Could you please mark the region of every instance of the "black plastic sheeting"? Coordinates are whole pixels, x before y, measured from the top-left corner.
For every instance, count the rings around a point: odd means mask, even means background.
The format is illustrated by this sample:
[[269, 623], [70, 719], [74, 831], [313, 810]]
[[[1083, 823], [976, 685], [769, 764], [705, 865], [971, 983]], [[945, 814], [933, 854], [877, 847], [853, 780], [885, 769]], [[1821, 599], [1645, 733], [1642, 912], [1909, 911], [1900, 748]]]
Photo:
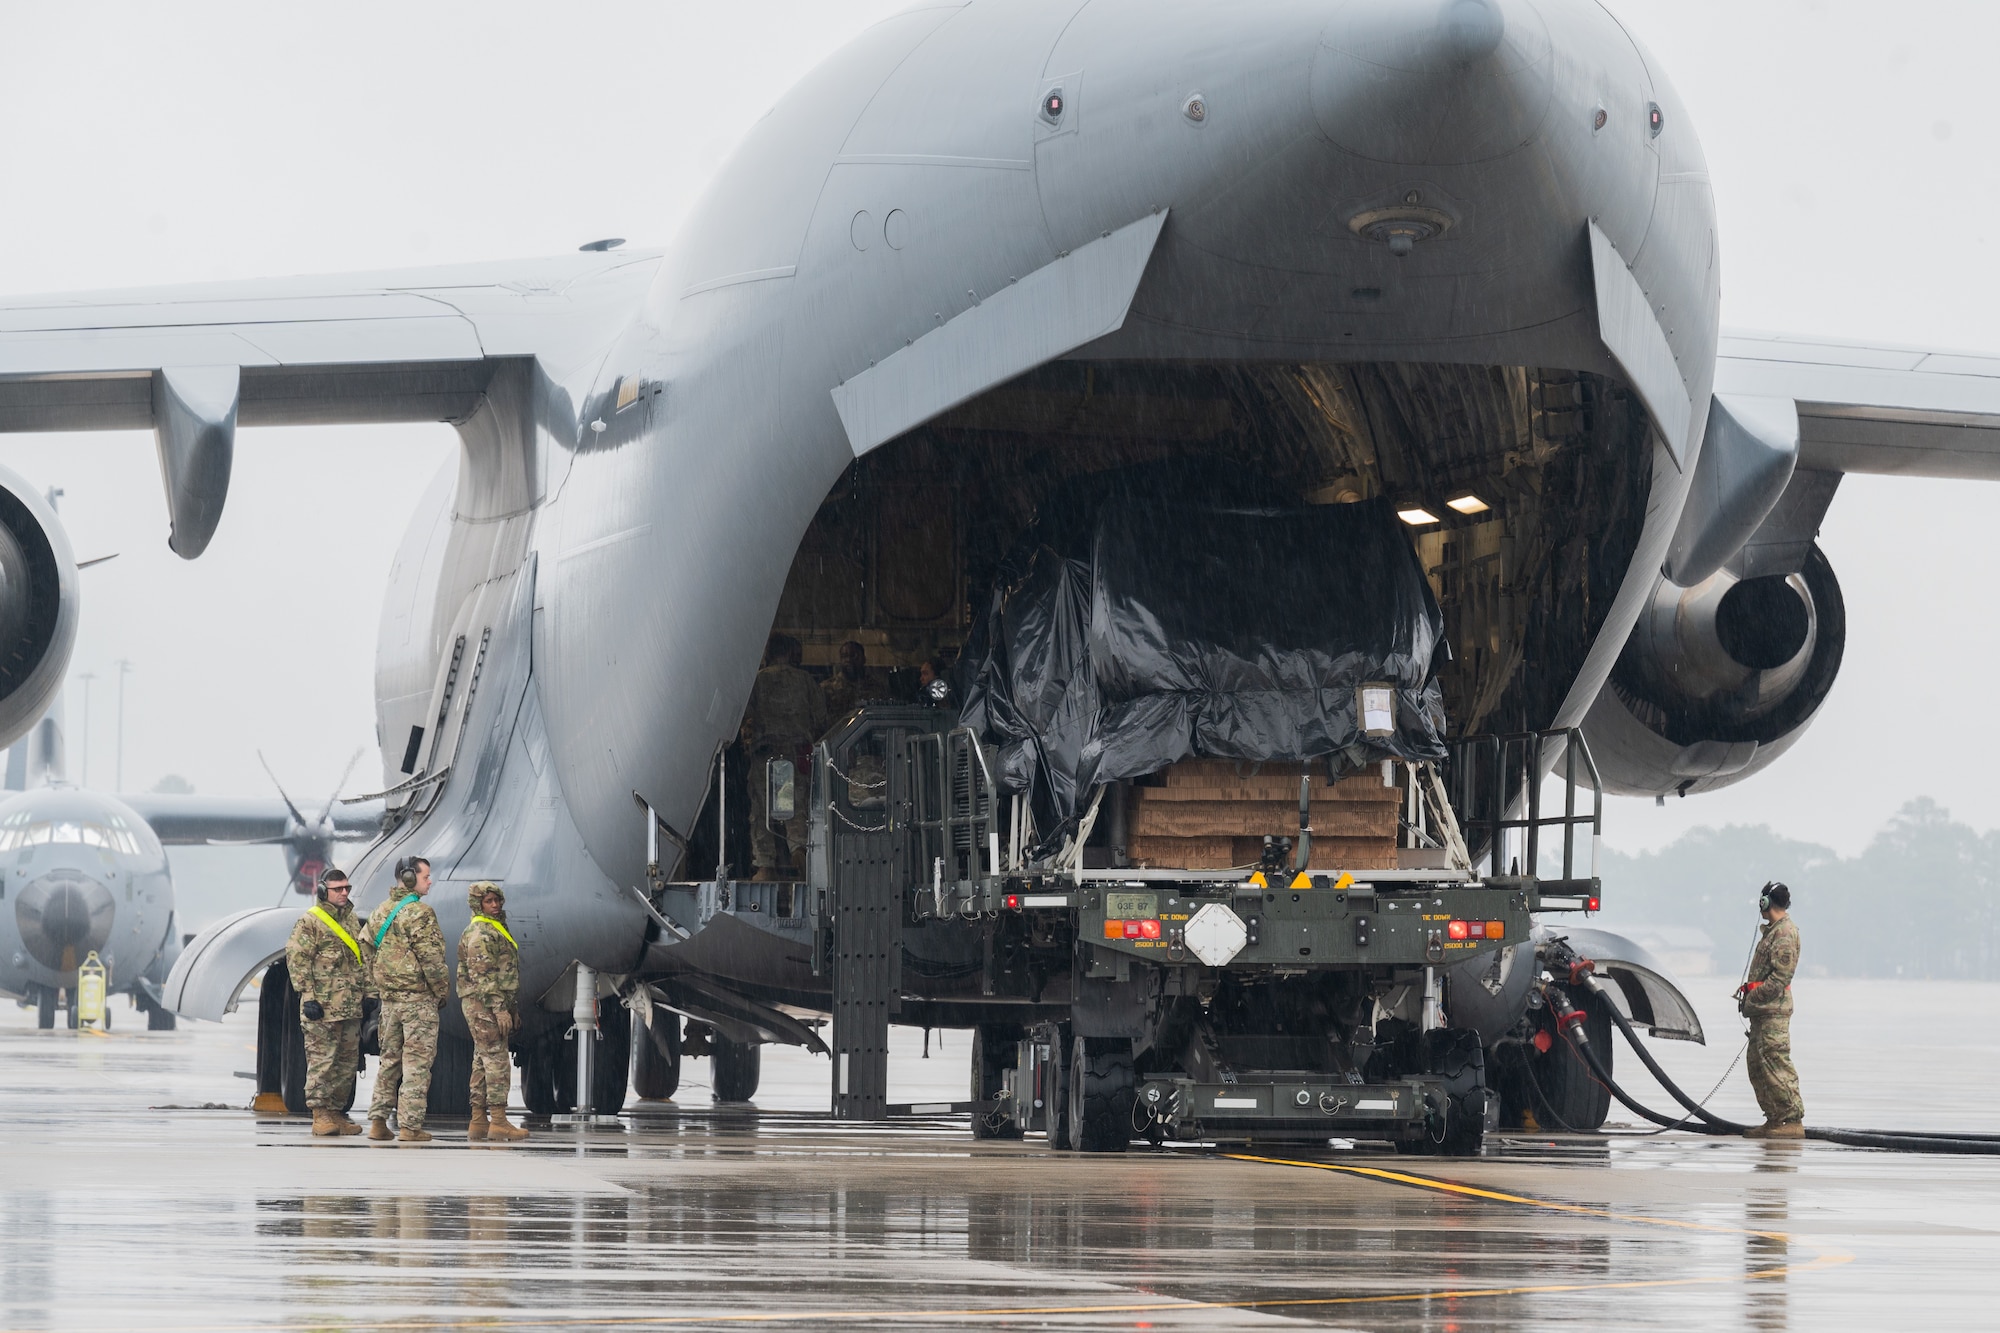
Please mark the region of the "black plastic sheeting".
[[[1050, 829], [1073, 817], [1097, 784], [1146, 776], [1184, 758], [1208, 756], [1267, 762], [1329, 761], [1340, 772], [1388, 759], [1441, 759], [1446, 721], [1435, 670], [1449, 659], [1441, 614], [1414, 553], [1388, 505], [1377, 501], [1302, 509], [1200, 508], [1152, 499], [1112, 499], [1099, 508], [1084, 540], [1036, 529], [1010, 557], [968, 652], [962, 720], [998, 752], [1002, 791], [1032, 794], [1040, 827]], [[1388, 683], [1396, 692], [1392, 734], [1369, 737], [1358, 727], [1359, 686]]]

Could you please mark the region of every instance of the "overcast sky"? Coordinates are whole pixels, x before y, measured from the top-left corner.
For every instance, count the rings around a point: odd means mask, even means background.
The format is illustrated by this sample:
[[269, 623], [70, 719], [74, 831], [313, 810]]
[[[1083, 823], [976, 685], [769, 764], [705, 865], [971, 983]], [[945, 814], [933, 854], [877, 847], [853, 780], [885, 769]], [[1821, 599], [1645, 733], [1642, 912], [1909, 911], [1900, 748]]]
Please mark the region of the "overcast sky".
[[[603, 235], [666, 242], [721, 157], [786, 86], [861, 27], [902, 3], [829, 0], [540, 4], [0, 3], [0, 294], [506, 258], [563, 251]], [[90, 783], [114, 785], [117, 660], [126, 658], [124, 776], [128, 790], [177, 772], [208, 793], [263, 791], [258, 748], [301, 797], [327, 792], [356, 748], [371, 749], [354, 786], [373, 783], [372, 658], [383, 576], [420, 489], [456, 448], [446, 426], [244, 430], [226, 517], [207, 555], [191, 564], [172, 557], [150, 434], [0, 437], [0, 462], [65, 494], [62, 511], [80, 558], [119, 552], [119, 559], [83, 574], [86, 606], [73, 669], [92, 673]], [[1727, 325], [2000, 352], [2000, 285], [1990, 227], [2000, 212], [2000, 157], [1991, 150], [1990, 54], [2000, 48], [2000, 5], [1923, 0], [1887, 7], [1857, 0], [1621, 0], [1612, 7], [1648, 45], [1687, 104], [1708, 152], [1721, 213]], [[1627, 849], [1657, 845], [1696, 823], [1755, 822], [1853, 851], [1907, 798], [1928, 793], [1980, 828], [2000, 825], [2000, 789], [1983, 766], [2000, 744], [1989, 684], [2000, 634], [1987, 610], [2000, 568], [1993, 515], [2000, 487], [1860, 478], [1845, 482], [1822, 539], [1846, 591], [1850, 634], [1844, 673], [1812, 733], [1770, 773], [1716, 796], [1613, 806], [1608, 840]], [[72, 747], [83, 733], [81, 686], [70, 703]]]

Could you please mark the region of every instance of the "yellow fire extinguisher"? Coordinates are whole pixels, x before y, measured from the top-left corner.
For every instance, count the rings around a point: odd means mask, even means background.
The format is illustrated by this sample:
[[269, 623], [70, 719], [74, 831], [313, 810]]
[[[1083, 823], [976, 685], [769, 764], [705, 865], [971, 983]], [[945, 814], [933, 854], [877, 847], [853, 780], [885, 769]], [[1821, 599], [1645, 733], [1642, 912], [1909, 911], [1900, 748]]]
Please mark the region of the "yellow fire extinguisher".
[[108, 983], [108, 971], [93, 950], [78, 969], [76, 999], [78, 1023], [80, 1027], [101, 1029], [105, 1026]]

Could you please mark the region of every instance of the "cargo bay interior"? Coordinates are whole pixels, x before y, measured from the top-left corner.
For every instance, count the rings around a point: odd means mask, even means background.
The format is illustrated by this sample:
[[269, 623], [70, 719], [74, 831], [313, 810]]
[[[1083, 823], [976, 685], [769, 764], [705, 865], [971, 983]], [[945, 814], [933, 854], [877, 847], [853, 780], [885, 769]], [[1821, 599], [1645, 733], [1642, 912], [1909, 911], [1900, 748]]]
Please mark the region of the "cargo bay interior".
[[[1451, 736], [1546, 727], [1596, 633], [1639, 535], [1649, 480], [1645, 411], [1620, 383], [1593, 374], [1551, 369], [1404, 363], [1171, 365], [1063, 360], [1021, 376], [854, 462], [833, 487], [799, 545], [771, 629], [798, 640], [806, 668], [821, 678], [836, 670], [841, 643], [858, 640], [896, 698], [914, 699], [923, 662], [954, 663], [989, 606], [1011, 551], [1042, 521], [1134, 494], [1182, 504], [1271, 510], [1382, 499], [1397, 511], [1443, 615], [1451, 659], [1439, 672]], [[741, 751], [733, 755], [729, 863], [748, 865]], [[705, 872], [716, 863], [714, 792], [689, 847], [689, 865]], [[1212, 842], [1196, 854], [1202, 864], [1241, 864], [1241, 836], [1229, 847]], [[1269, 799], [1248, 769], [1232, 763], [1238, 799]], [[1097, 826], [1092, 859], [1114, 856], [1110, 822]], [[1182, 773], [1182, 783], [1217, 779]]]

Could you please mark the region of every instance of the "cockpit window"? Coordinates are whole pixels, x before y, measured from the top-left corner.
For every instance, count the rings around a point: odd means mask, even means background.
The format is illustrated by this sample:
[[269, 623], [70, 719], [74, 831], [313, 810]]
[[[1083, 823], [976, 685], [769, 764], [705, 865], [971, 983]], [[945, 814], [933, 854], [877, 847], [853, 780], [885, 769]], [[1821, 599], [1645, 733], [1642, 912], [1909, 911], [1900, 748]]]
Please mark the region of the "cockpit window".
[[139, 841], [121, 819], [113, 825], [69, 820], [32, 820], [23, 814], [9, 817], [0, 828], [0, 853], [41, 845], [81, 845], [129, 855], [140, 855]]

